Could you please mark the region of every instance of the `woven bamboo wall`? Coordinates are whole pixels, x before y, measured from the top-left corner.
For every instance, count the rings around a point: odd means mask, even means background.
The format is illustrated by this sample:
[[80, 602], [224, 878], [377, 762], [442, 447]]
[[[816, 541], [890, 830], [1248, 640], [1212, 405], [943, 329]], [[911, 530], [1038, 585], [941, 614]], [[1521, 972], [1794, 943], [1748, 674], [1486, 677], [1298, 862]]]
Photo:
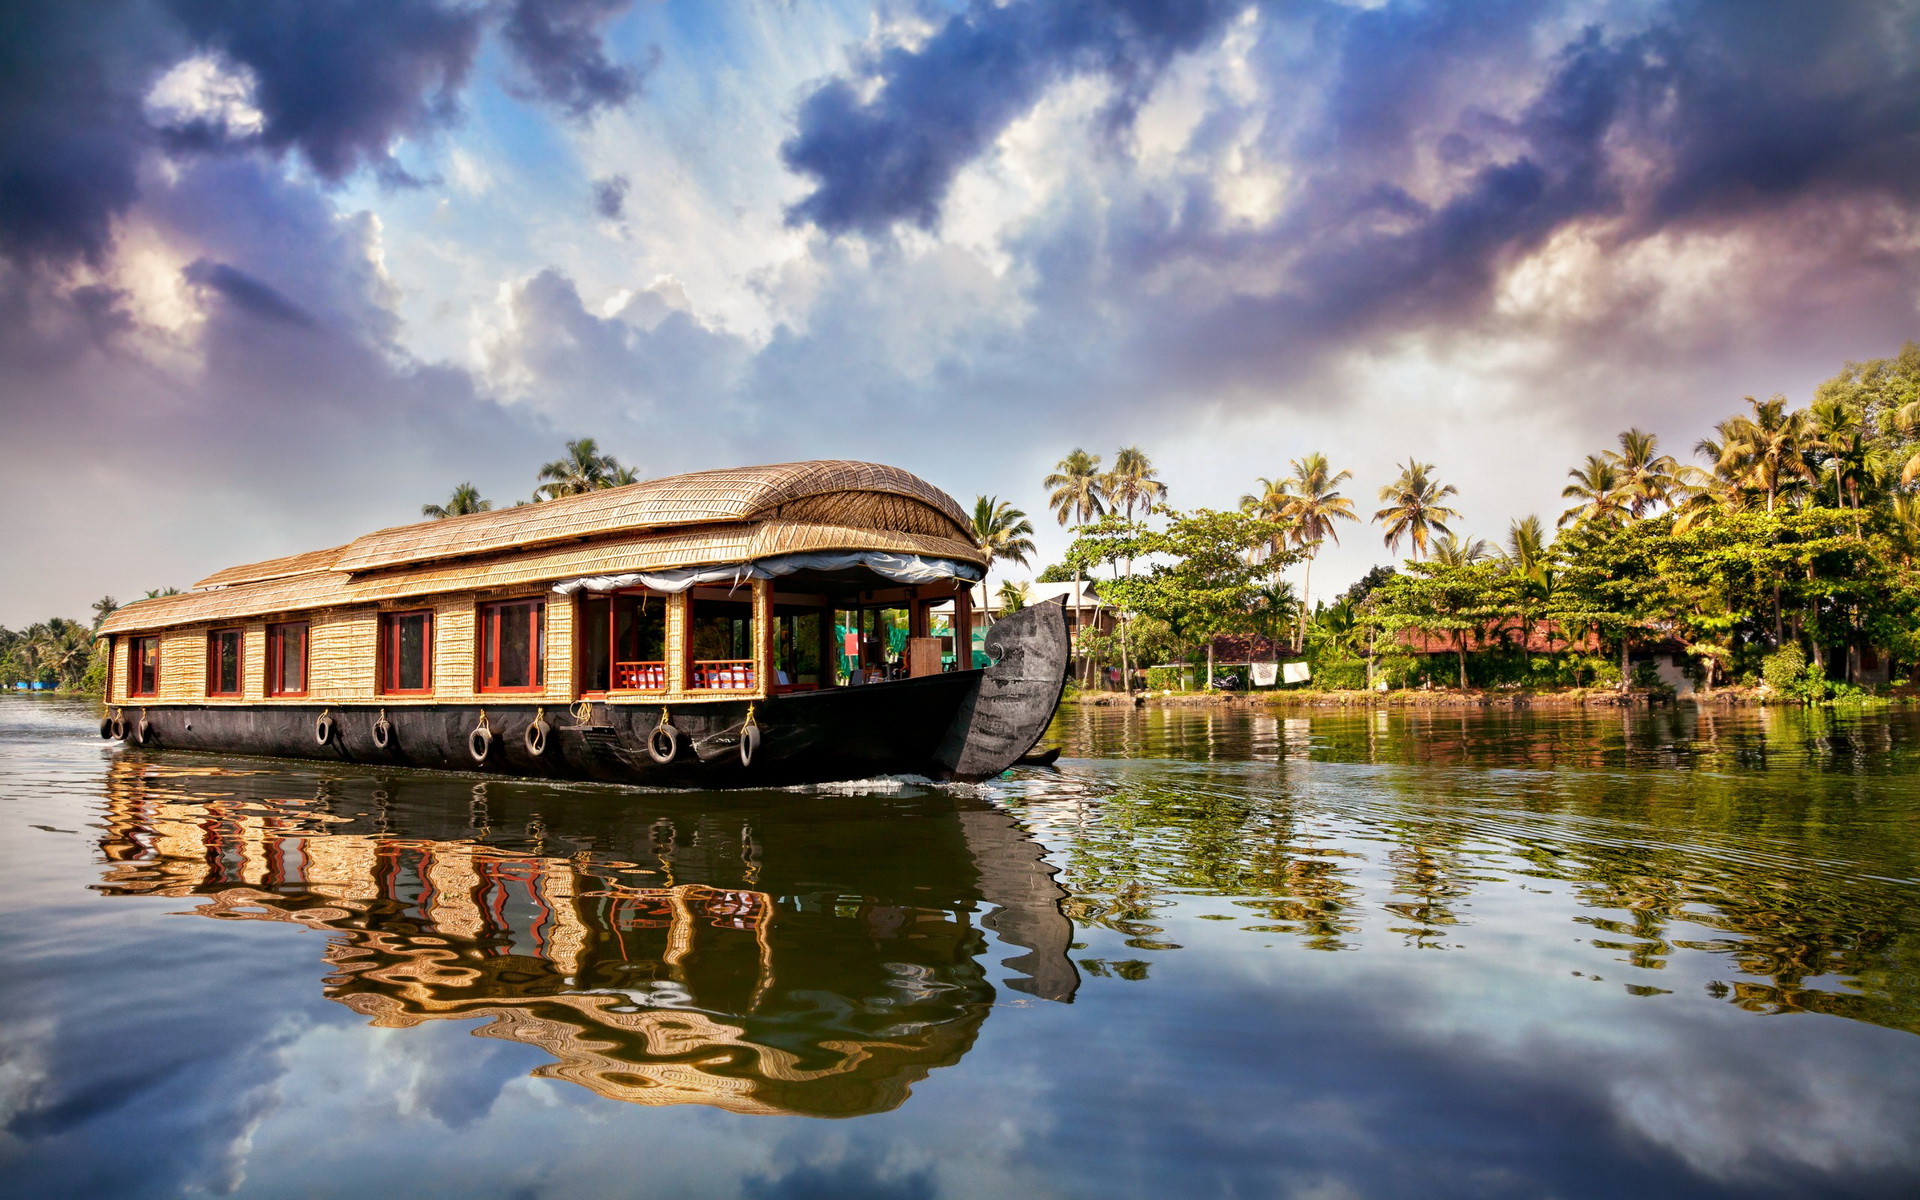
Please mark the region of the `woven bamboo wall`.
[[376, 697], [378, 612], [371, 608], [346, 610], [331, 610], [314, 616], [309, 633], [309, 698], [344, 702], [371, 701]]
[[573, 698], [575, 627], [574, 623], [575, 605], [571, 599], [548, 595], [545, 606], [545, 627], [546, 635], [544, 680], [547, 698], [562, 704], [569, 703]]
[[449, 702], [459, 697], [468, 696], [474, 692], [476, 636], [474, 598], [470, 595], [442, 597], [434, 605], [435, 617], [434, 675], [436, 699]]
[[194, 702], [204, 698], [206, 666], [206, 626], [192, 626], [185, 628], [165, 631], [161, 636], [159, 694], [155, 701], [162, 703]]
[[265, 623], [251, 623], [244, 627], [242, 670], [243, 682], [243, 701], [258, 702], [265, 698], [266, 666], [265, 661], [266, 629]]

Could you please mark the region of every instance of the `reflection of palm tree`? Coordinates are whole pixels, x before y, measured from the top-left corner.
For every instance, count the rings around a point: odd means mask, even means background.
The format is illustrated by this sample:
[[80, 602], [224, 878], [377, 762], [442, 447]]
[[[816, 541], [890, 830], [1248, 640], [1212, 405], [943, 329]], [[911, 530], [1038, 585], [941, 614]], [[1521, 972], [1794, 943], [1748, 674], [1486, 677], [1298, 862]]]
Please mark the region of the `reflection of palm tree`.
[[422, 506], [421, 514], [435, 520], [487, 511], [492, 507], [491, 502], [481, 497], [476, 487], [470, 482], [463, 482], [455, 487], [445, 505], [429, 504]]
[[1385, 525], [1384, 545], [1396, 550], [1403, 537], [1410, 540], [1415, 560], [1425, 555], [1431, 534], [1447, 534], [1451, 532], [1445, 521], [1459, 518], [1459, 513], [1440, 502], [1458, 492], [1452, 485], [1442, 485], [1428, 474], [1434, 470], [1434, 465], [1410, 459], [1403, 465], [1401, 476], [1393, 483], [1379, 490], [1379, 499], [1387, 504], [1372, 519]]
[[[976, 538], [989, 555], [988, 572], [996, 561], [1011, 561], [1026, 566], [1036, 549], [1032, 538], [1033, 528], [1025, 513], [997, 497], [977, 496], [972, 518], [972, 528]], [[986, 591], [985, 574], [981, 586]]]
[[544, 464], [536, 477], [544, 482], [534, 491], [537, 498], [546, 499], [581, 494], [613, 485], [613, 476], [622, 468], [613, 457], [599, 452], [596, 441], [591, 437], [568, 441], [564, 458]]
[[[1105, 491], [1100, 459], [1077, 447], [1056, 465], [1056, 470], [1043, 479], [1043, 486], [1049, 489], [1048, 504], [1061, 526], [1080, 526], [1106, 513]], [[1080, 569], [1076, 562], [1073, 575], [1075, 618], [1075, 640], [1079, 637], [1082, 620], [1080, 609]]]

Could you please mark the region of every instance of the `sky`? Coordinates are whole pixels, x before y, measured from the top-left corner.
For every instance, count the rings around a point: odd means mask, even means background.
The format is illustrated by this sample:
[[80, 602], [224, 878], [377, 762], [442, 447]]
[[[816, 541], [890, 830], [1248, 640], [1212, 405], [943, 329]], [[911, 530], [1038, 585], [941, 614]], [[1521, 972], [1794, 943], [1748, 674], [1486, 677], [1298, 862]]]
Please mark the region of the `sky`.
[[[1180, 507], [1227, 506], [1310, 451], [1327, 453], [1363, 515], [1410, 455], [1458, 488], [1459, 532], [1498, 540], [1514, 516], [1558, 514], [1567, 469], [1637, 425], [1679, 456], [1748, 395], [1806, 398], [1847, 360], [1887, 355], [1920, 333], [1920, 0], [1473, 0], [1466, 2], [1043, 0], [796, 3], [768, 0], [72, 0], [0, 7], [0, 617], [9, 627], [193, 581], [224, 566], [321, 547], [411, 519], [466, 480], [498, 504], [528, 496], [538, 466], [584, 435], [646, 475], [808, 458], [861, 457], [913, 470], [963, 501], [996, 494], [1034, 515], [1043, 565], [1066, 545], [1038, 482], [1068, 450], [1145, 449]], [[1345, 525], [1314, 568], [1315, 596], [1396, 557], [1366, 522]]]

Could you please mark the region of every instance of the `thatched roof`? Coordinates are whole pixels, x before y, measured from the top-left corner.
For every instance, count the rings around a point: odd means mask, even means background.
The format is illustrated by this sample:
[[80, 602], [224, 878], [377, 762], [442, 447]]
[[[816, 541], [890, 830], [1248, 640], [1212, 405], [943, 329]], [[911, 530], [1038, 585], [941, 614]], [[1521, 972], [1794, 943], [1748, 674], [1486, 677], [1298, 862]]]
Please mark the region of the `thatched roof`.
[[730, 563], [803, 550], [878, 550], [935, 556], [985, 566], [965, 512], [951, 497], [907, 472], [874, 463], [821, 461], [688, 474], [518, 507], [380, 530], [340, 547], [230, 568], [201, 579], [189, 593], [129, 603], [102, 624], [101, 633], [114, 633], [467, 590], [522, 586], [581, 575]]

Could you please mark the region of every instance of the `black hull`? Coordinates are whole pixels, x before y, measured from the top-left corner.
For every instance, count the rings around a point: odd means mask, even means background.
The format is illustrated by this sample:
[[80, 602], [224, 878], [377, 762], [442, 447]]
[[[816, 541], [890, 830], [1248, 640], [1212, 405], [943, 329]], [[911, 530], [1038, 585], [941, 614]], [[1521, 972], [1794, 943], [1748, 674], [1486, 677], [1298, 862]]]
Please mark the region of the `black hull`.
[[[1041, 736], [1056, 706], [1067, 668], [1064, 617], [1055, 606], [1041, 606], [996, 625], [987, 645], [1002, 660], [991, 668], [846, 688], [794, 693], [751, 702], [760, 742], [744, 762], [739, 737], [751, 705], [748, 700], [655, 705], [591, 704], [591, 716], [535, 703], [393, 707], [368, 704], [123, 706], [126, 740], [147, 749], [171, 749], [662, 787], [703, 789], [773, 787], [906, 774], [961, 780], [989, 779], [1012, 765]], [[659, 762], [647, 748], [664, 711], [677, 734], [669, 761]], [[527, 734], [537, 718], [548, 726], [539, 754]], [[474, 735], [483, 715], [490, 737], [477, 757]], [[381, 746], [376, 726], [383, 716], [389, 729]]]

